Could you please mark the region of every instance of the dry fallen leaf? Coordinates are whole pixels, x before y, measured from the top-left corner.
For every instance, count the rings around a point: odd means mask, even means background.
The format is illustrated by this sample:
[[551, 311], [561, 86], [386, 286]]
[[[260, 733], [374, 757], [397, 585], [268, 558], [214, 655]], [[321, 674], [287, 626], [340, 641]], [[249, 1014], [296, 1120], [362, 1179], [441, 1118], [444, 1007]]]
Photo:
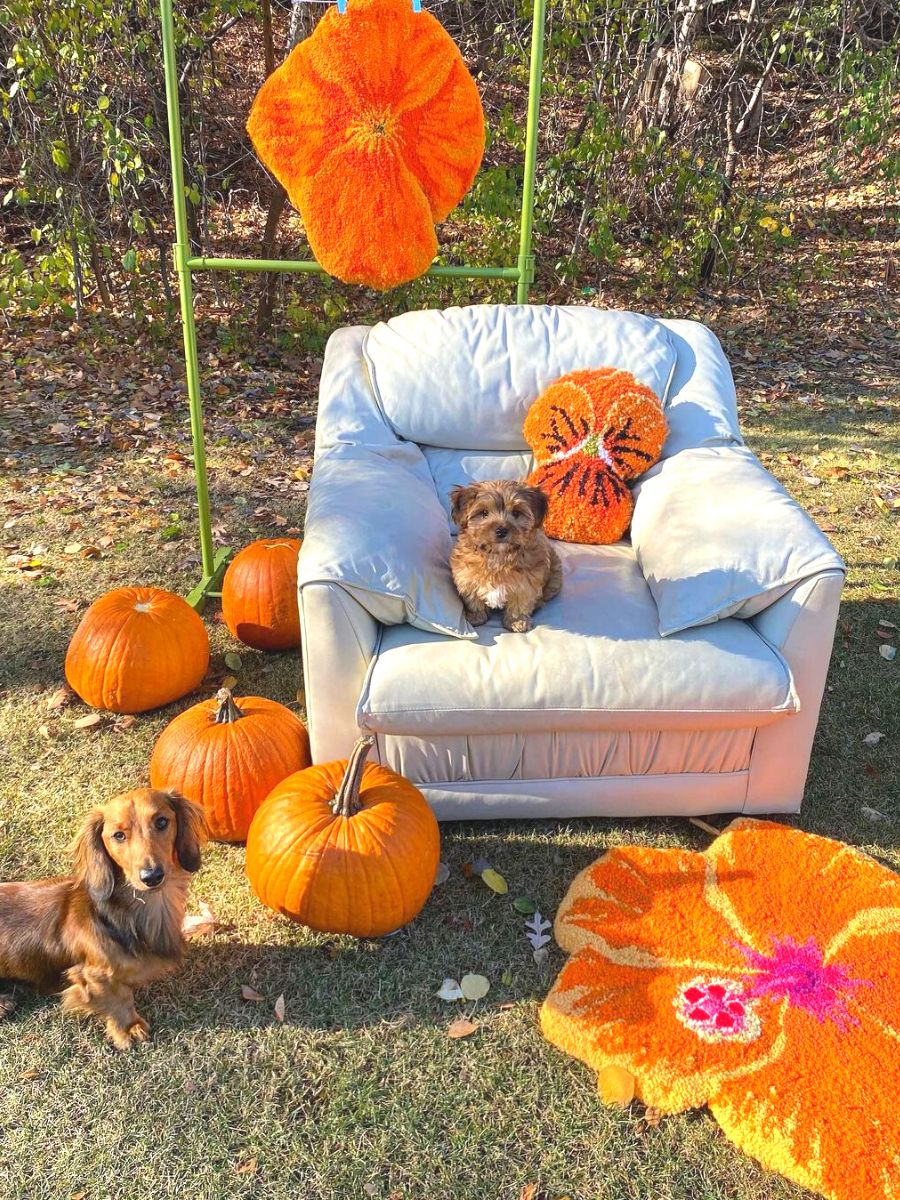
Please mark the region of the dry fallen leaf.
[[885, 737], [884, 733], [880, 731], [872, 731], [863, 738], [863, 744], [869, 747], [877, 746], [880, 741]]
[[895, 645], [882, 644], [884, 645], [879, 646], [879, 653], [881, 657], [888, 661], [893, 661], [896, 657], [897, 651]]
[[721, 830], [700, 818], [690, 817], [689, 822], [706, 833], [714, 837], [718, 837], [721, 832]]
[[47, 704], [47, 708], [52, 711], [64, 708], [70, 703], [74, 695], [71, 689], [65, 686], [61, 686], [48, 699]]
[[601, 1069], [598, 1075], [598, 1090], [603, 1104], [627, 1107], [634, 1098], [635, 1088], [635, 1079], [631, 1072], [624, 1068], [614, 1065], [610, 1065]]
[[866, 806], [862, 806], [860, 810], [861, 815], [867, 820], [873, 823], [885, 821], [889, 819], [887, 815], [876, 809]]
[[276, 1001], [274, 1008], [274, 1014], [276, 1019], [279, 1023], [283, 1023], [285, 1016], [285, 999], [283, 994], [281, 994]]
[[254, 1157], [240, 1163], [235, 1166], [235, 1170], [237, 1174], [246, 1175], [256, 1174], [258, 1167], [258, 1159]]
[[439, 862], [433, 886], [437, 886], [443, 884], [449, 877], [450, 872], [447, 864], [443, 862]]
[[490, 867], [481, 872], [481, 877], [484, 883], [494, 892], [501, 895], [508, 893], [508, 886], [502, 875], [492, 868]]
[[459, 1039], [468, 1037], [477, 1031], [479, 1025], [463, 1017], [452, 1022], [448, 1027], [447, 1034], [452, 1039]]
[[182, 936], [187, 939], [203, 936], [228, 927], [221, 922], [205, 902], [200, 902], [200, 913], [185, 916], [182, 923]]
[[264, 1000], [264, 996], [253, 988], [246, 984], [241, 984], [241, 997], [246, 1001], [251, 1001], [256, 1002]]
[[459, 983], [454, 978], [446, 977], [436, 995], [445, 1002], [453, 1002], [465, 999], [465, 995]]
[[136, 724], [137, 718], [131, 714], [122, 714], [117, 717], [113, 724], [113, 730], [119, 733], [123, 733], [129, 730]]
[[476, 1001], [485, 997], [490, 989], [490, 982], [485, 976], [471, 973], [463, 976], [460, 982], [461, 991], [463, 995], [467, 1000]]
[[535, 1183], [528, 1183], [523, 1186], [520, 1193], [519, 1200], [537, 1200], [537, 1193], [538, 1185]]
[[73, 725], [73, 728], [81, 731], [95, 729], [103, 723], [103, 717], [98, 713], [92, 713], [76, 720]]

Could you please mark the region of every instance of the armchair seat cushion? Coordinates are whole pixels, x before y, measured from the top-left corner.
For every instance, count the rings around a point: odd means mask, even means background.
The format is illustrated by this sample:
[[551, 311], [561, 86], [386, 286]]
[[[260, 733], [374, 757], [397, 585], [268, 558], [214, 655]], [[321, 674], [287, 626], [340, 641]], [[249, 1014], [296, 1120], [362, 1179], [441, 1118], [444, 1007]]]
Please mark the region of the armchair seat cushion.
[[404, 624], [384, 628], [360, 700], [356, 719], [362, 728], [381, 734], [435, 735], [577, 730], [733, 729], [762, 726], [798, 709], [790, 671], [783, 657], [746, 621], [730, 619], [661, 639], [656, 606], [629, 544], [586, 546], [556, 543], [563, 563], [564, 581], [561, 594], [537, 613], [536, 627], [527, 634], [506, 632], [496, 616], [477, 630], [477, 639], [466, 641], [426, 633]]

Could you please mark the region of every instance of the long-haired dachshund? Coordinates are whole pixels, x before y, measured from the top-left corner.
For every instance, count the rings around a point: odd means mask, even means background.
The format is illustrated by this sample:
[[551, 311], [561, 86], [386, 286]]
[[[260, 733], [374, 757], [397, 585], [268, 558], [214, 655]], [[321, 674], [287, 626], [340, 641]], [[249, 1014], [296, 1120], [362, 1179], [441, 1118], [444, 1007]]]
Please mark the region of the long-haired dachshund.
[[[75, 875], [28, 882], [0, 884], [0, 978], [23, 980], [46, 992], [61, 991], [62, 1006], [69, 1012], [95, 1015], [104, 1020], [110, 1041], [120, 1050], [149, 1037], [149, 1025], [135, 1008], [133, 991], [173, 971], [180, 962], [183, 944], [181, 930], [191, 873], [198, 871], [206, 828], [201, 808], [176, 793], [141, 788], [122, 794], [89, 814], [71, 848], [75, 859]], [[13, 1010], [12, 998], [0, 995], [0, 1019]]]

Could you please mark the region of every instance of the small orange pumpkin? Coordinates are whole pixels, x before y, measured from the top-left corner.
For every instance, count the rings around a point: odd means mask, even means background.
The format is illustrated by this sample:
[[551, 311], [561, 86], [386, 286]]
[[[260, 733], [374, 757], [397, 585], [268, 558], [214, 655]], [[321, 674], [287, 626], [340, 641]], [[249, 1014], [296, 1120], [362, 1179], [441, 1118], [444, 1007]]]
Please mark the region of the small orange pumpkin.
[[182, 712], [165, 728], [156, 743], [150, 761], [150, 785], [161, 790], [174, 789], [203, 807], [212, 839], [233, 842], [245, 840], [253, 816], [274, 786], [287, 776], [310, 765], [309, 741], [305, 726], [288, 708], [262, 697], [246, 697], [236, 703], [229, 688], [221, 688], [214, 699], [204, 701]]
[[263, 650], [280, 650], [300, 646], [300, 625], [297, 592], [297, 559], [302, 542], [295, 539], [264, 539], [252, 543], [238, 553], [227, 568], [222, 586], [222, 608], [224, 619], [231, 633], [246, 645]]
[[421, 792], [393, 770], [364, 761], [375, 739], [365, 736], [358, 741], [349, 760], [312, 766], [280, 782], [255, 814], [247, 840], [246, 871], [255, 894], [265, 905], [314, 930], [365, 937], [383, 936], [410, 922], [422, 909], [433, 887], [440, 856], [440, 836], [435, 816]]
[[186, 695], [201, 683], [209, 663], [209, 640], [203, 621], [184, 599], [166, 590], [150, 587], [126, 587], [107, 592], [87, 609], [71, 640], [65, 660], [65, 675], [72, 689], [89, 705], [121, 713], [138, 713], [165, 705]]

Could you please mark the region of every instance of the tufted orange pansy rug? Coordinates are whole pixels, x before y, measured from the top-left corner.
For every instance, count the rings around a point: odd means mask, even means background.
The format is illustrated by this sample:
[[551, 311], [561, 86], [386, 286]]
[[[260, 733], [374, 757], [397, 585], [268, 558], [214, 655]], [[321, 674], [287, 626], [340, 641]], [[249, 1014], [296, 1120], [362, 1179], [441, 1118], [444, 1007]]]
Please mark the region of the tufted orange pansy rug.
[[896, 1200], [900, 1195], [900, 877], [850, 846], [769, 822], [739, 818], [702, 853], [634, 847], [612, 849], [575, 879], [556, 917], [555, 937], [570, 957], [541, 1008], [544, 1036], [597, 1071], [616, 1066], [634, 1075], [636, 1097], [668, 1114], [707, 1104], [729, 1139], [765, 1166], [822, 1195], [837, 1200]]

